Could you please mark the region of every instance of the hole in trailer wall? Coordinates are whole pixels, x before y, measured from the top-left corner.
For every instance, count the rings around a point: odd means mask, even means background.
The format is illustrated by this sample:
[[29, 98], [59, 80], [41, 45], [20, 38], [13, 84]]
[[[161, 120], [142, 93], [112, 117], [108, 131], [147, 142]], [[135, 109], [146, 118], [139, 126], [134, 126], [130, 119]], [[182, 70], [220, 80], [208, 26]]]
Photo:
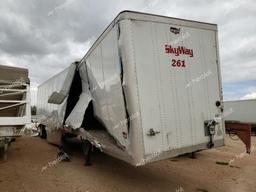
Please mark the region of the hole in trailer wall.
[[[67, 101], [67, 105], [65, 115], [63, 123], [64, 123], [74, 108], [77, 103], [79, 99], [79, 97], [82, 92], [82, 82], [79, 71], [76, 71], [72, 82], [69, 94]], [[87, 130], [102, 130], [106, 129], [104, 127], [94, 116], [93, 106], [92, 101], [88, 104], [88, 105], [87, 109], [86, 109], [83, 121], [81, 127], [84, 127], [86, 131]]]
[[73, 79], [72, 82], [69, 93], [67, 101], [67, 104], [64, 119], [65, 120], [63, 121], [64, 123], [72, 111], [79, 99], [79, 97], [82, 92], [82, 85], [81, 78], [79, 72], [80, 71], [76, 71]]
[[93, 105], [91, 100], [86, 110], [83, 121], [82, 126], [86, 130], [106, 130], [106, 129], [94, 116]]

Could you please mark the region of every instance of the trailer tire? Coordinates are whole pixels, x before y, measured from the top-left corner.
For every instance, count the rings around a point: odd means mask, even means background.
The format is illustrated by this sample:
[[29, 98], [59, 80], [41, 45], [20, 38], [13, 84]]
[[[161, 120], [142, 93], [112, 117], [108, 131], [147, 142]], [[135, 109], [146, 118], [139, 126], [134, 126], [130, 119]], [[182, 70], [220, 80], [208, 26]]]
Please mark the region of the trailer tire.
[[4, 146], [0, 147], [0, 160], [3, 160], [4, 152], [4, 147], [2, 147]]
[[7, 159], [7, 153], [8, 143], [5, 143], [7, 144], [3, 144], [5, 145], [1, 147], [0, 150], [0, 160], [6, 161]]
[[39, 125], [39, 134], [40, 138], [45, 139], [47, 138], [47, 134], [46, 129], [44, 125]]

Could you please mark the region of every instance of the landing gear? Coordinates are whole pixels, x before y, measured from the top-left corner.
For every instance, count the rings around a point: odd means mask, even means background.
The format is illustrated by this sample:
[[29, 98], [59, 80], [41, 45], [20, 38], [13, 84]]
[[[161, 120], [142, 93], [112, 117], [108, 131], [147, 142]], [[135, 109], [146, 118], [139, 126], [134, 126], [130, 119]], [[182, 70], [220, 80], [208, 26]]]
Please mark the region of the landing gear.
[[189, 155], [191, 155], [190, 158], [192, 159], [196, 159], [196, 152], [193, 152]]
[[39, 128], [39, 134], [40, 138], [45, 139], [47, 138], [47, 134], [46, 129], [44, 125], [40, 125], [38, 126]]
[[82, 138], [81, 139], [83, 152], [85, 157], [85, 161], [84, 165], [87, 166], [88, 166], [92, 165], [91, 161], [91, 157], [92, 145], [89, 141]]
[[[61, 144], [59, 148], [60, 150], [58, 154], [57, 158], [62, 161], [71, 161], [71, 149], [69, 145], [71, 143], [68, 143], [67, 138], [69, 138], [75, 136], [69, 133], [66, 133], [61, 136]], [[93, 146], [92, 145], [89, 141], [80, 137], [85, 161], [84, 164], [85, 166], [89, 166], [92, 165], [91, 160], [91, 154]]]
[[67, 142], [66, 139], [66, 137], [67, 139], [70, 135], [66, 133], [67, 134], [62, 134], [61, 139], [60, 148], [59, 146], [60, 151], [57, 156], [60, 159], [64, 161], [71, 161], [71, 152], [70, 147]]

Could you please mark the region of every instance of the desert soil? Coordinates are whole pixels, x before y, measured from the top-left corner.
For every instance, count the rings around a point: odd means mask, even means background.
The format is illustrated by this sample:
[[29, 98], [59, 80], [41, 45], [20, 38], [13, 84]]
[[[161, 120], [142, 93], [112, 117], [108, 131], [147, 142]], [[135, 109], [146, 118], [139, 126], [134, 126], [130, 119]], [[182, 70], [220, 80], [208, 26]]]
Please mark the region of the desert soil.
[[[37, 137], [23, 137], [16, 140], [10, 147], [8, 153], [8, 159], [6, 162], [0, 161], [0, 191], [3, 192], [44, 192], [48, 191], [61, 192], [126, 192], [194, 192], [256, 192], [256, 137], [254, 137], [252, 143], [255, 147], [250, 155], [242, 154], [245, 149], [244, 145], [239, 141], [234, 141], [227, 137], [226, 142], [226, 146], [216, 149], [207, 150], [197, 153], [196, 159], [192, 159], [187, 156], [178, 157], [173, 159], [164, 160], [141, 167], [135, 168], [123, 162], [100, 153], [93, 154], [93, 165], [89, 167], [82, 166], [84, 162], [82, 154], [79, 149], [75, 151], [71, 162], [59, 162], [54, 166], [48, 166], [48, 163], [56, 163], [56, 156], [58, 148]], [[217, 161], [223, 162], [227, 162], [234, 159], [232, 167], [226, 165], [216, 164]]]

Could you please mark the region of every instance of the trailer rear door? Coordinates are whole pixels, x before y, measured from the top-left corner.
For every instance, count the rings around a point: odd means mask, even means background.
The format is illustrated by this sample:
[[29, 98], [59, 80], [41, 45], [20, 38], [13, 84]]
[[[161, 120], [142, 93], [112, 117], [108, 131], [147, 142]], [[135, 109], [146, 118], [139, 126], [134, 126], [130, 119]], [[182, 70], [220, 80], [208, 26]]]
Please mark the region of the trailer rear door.
[[[157, 22], [151, 22], [132, 20], [131, 23], [134, 46], [135, 59], [136, 65], [142, 122], [145, 154], [167, 151], [175, 149], [178, 151], [193, 146], [202, 146], [202, 144], [209, 142], [209, 136], [205, 136], [204, 121], [213, 119], [220, 116], [220, 110], [215, 104], [216, 101], [221, 101], [219, 73], [216, 38], [216, 32], [217, 28], [214, 24], [215, 30], [210, 30], [192, 27], [181, 26]], [[214, 138], [216, 140], [223, 139], [223, 134], [222, 123], [217, 125], [218, 133]]]

